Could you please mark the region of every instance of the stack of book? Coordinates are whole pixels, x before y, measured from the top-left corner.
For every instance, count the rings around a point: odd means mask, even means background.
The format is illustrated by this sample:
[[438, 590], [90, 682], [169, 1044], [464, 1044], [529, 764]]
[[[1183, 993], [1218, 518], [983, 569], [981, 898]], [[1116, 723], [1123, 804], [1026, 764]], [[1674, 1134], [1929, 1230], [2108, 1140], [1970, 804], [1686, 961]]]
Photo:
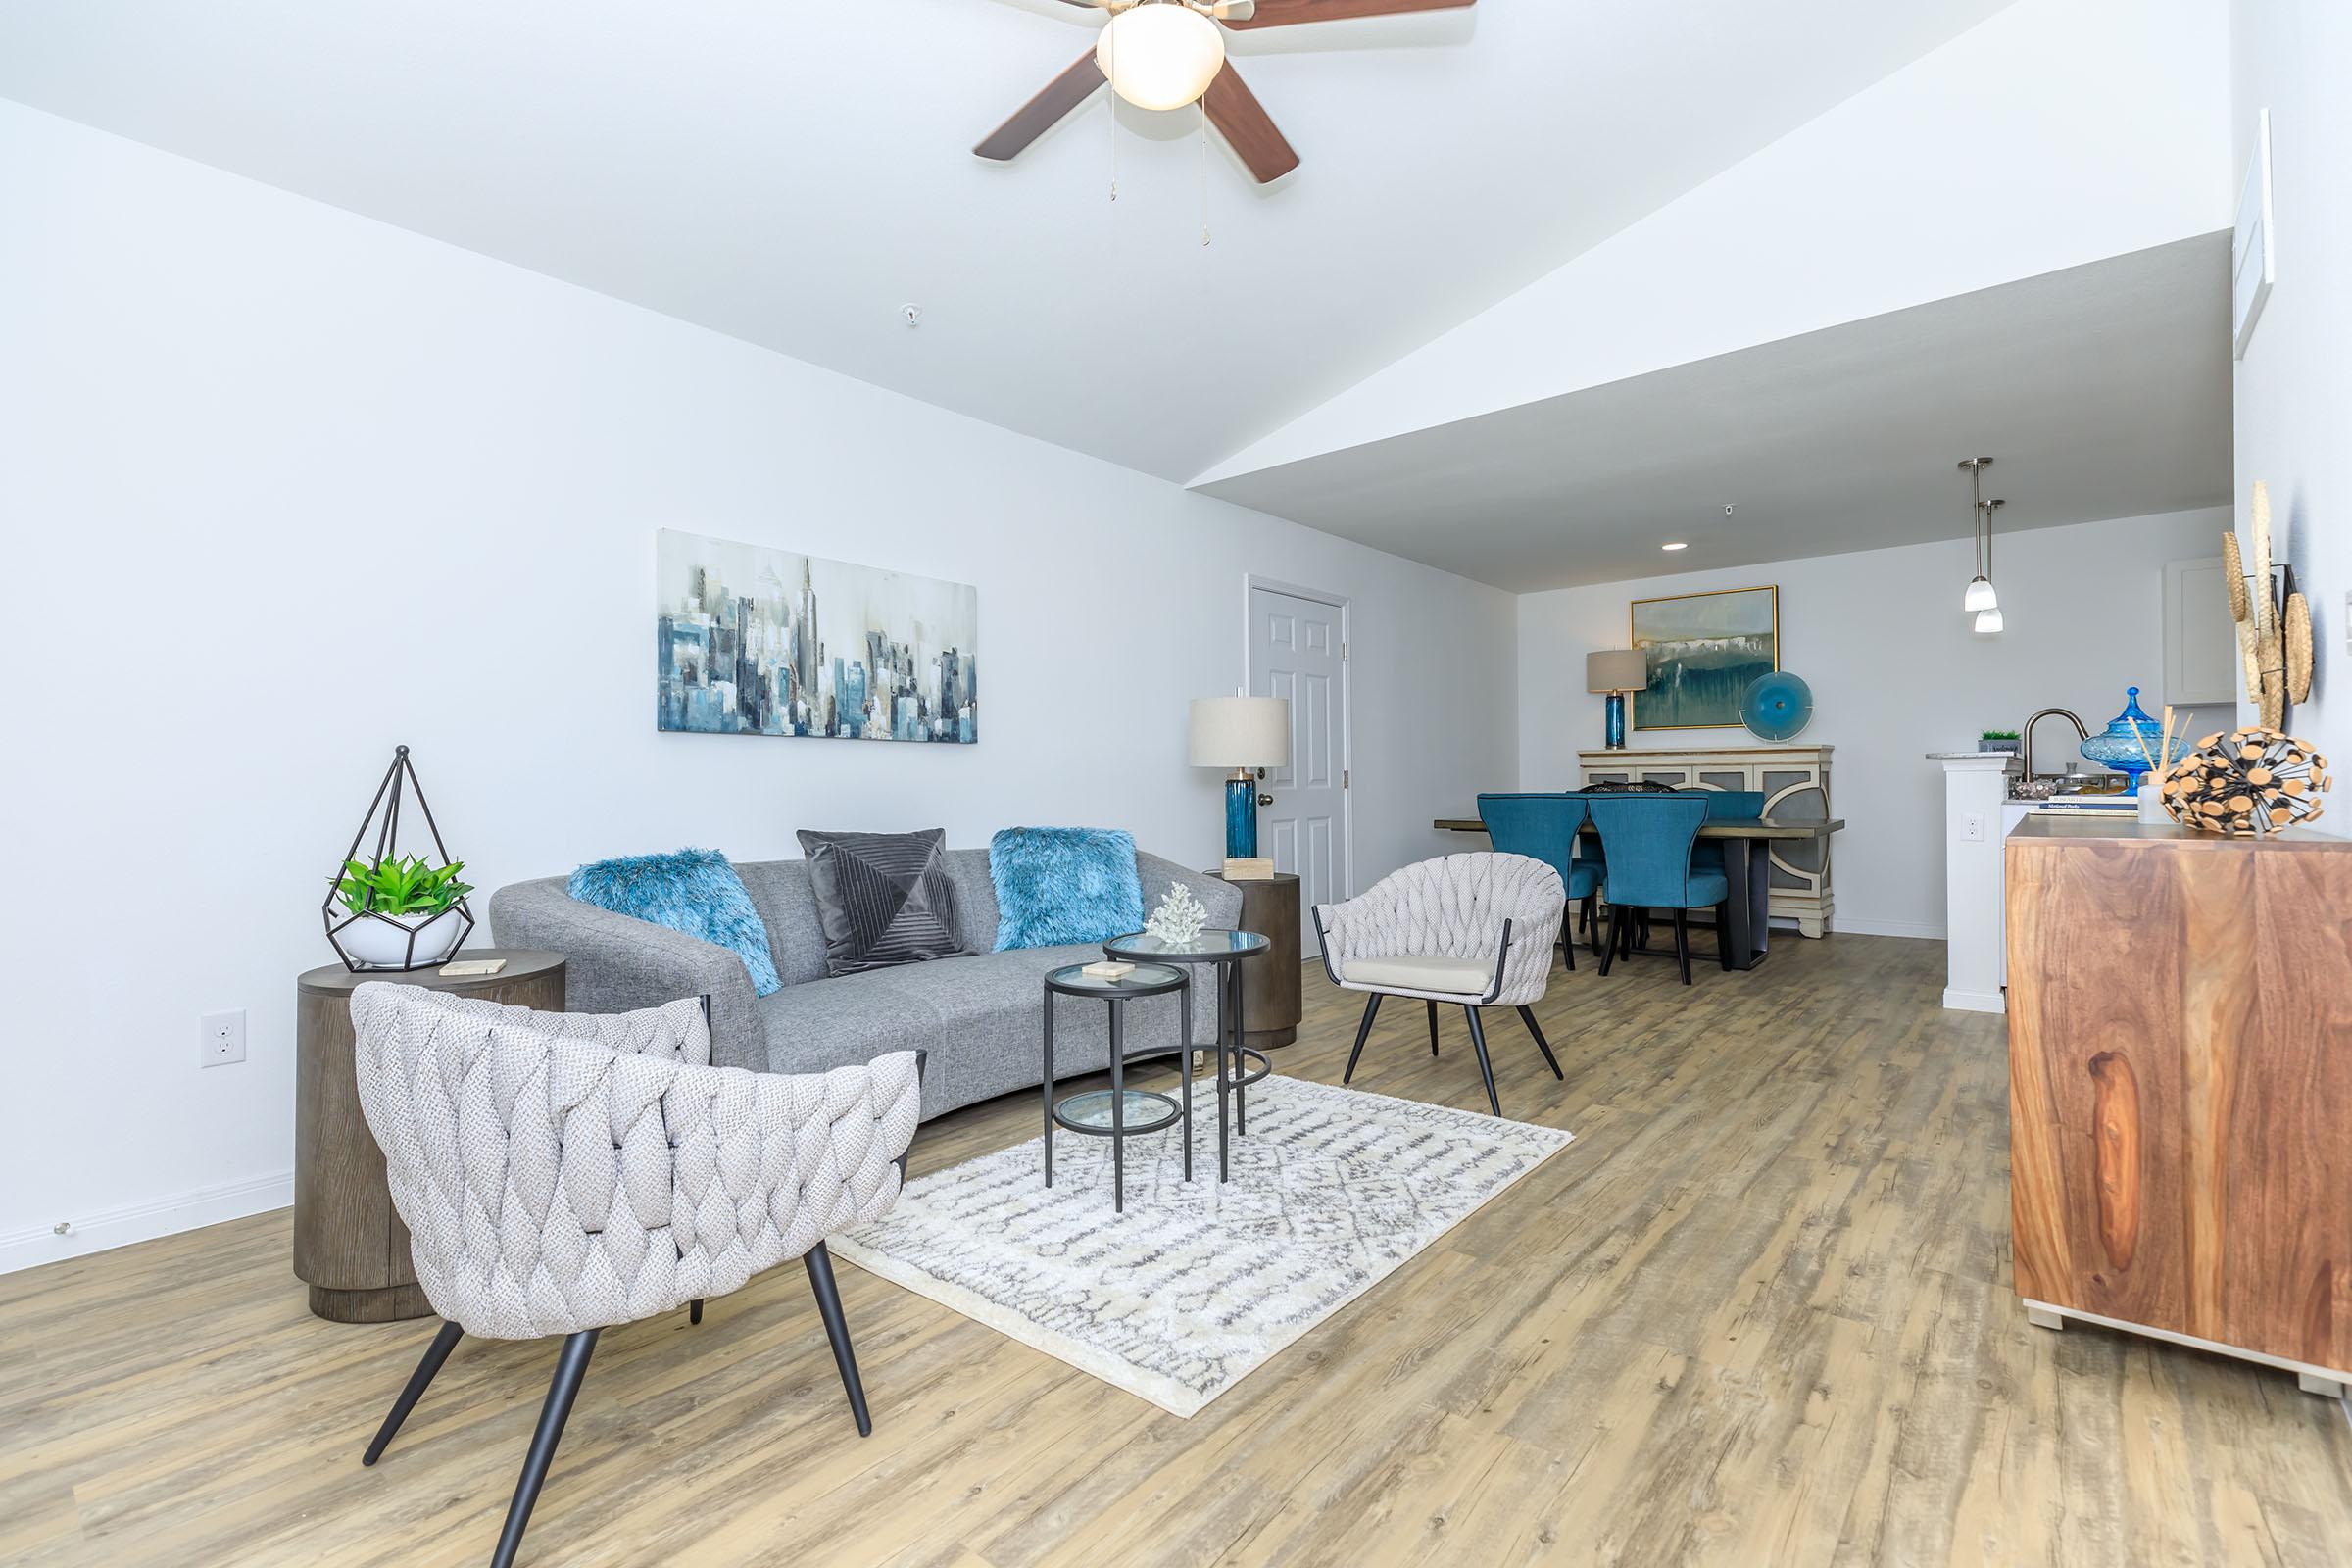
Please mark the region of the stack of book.
[[2137, 798], [2132, 795], [2061, 795], [2049, 798], [2038, 808], [2041, 811], [2082, 813], [2136, 813]]

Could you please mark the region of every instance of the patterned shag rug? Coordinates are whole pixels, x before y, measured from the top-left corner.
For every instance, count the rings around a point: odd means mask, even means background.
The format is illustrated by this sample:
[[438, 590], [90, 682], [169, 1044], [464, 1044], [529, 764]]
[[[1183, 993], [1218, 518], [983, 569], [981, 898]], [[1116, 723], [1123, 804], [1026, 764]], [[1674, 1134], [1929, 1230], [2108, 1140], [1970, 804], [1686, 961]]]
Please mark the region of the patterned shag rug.
[[1249, 1134], [1232, 1139], [1231, 1181], [1217, 1183], [1214, 1095], [1195, 1082], [1194, 1181], [1183, 1181], [1178, 1129], [1127, 1140], [1125, 1213], [1113, 1214], [1109, 1141], [1056, 1130], [1054, 1187], [1045, 1188], [1040, 1138], [912, 1181], [889, 1215], [830, 1239], [830, 1252], [1186, 1418], [1377, 1283], [1572, 1140], [1565, 1131], [1277, 1076], [1249, 1090]]

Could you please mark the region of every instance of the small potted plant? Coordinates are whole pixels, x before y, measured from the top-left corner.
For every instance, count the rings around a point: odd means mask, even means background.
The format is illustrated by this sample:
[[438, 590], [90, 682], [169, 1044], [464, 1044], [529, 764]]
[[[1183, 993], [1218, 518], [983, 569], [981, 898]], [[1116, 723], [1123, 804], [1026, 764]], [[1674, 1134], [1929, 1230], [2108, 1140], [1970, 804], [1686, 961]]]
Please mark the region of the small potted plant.
[[418, 856], [371, 860], [348, 859], [334, 889], [334, 901], [349, 918], [333, 927], [333, 934], [350, 962], [366, 968], [412, 969], [438, 963], [458, 946], [468, 925], [461, 906], [472, 887], [460, 879], [464, 861], [432, 866]]
[[2003, 753], [2016, 756], [2021, 750], [2022, 742], [2018, 731], [1989, 729], [1982, 732], [1978, 747], [1979, 753]]

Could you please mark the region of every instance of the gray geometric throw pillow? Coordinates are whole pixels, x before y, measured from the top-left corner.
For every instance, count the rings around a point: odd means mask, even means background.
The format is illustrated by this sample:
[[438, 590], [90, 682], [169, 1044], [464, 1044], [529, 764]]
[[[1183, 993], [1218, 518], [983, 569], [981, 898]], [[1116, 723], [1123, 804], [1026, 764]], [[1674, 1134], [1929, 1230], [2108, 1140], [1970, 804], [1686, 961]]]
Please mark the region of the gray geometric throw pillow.
[[827, 972], [839, 976], [966, 953], [958, 937], [954, 888], [944, 869], [944, 829], [903, 834], [800, 831], [797, 835], [806, 858], [827, 951]]

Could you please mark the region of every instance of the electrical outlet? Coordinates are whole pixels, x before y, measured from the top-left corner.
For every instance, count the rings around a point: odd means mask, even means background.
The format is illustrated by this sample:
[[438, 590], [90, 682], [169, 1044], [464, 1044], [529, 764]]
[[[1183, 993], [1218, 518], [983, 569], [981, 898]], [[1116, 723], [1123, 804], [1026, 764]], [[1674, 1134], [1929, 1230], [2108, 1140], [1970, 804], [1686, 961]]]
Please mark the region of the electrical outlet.
[[205, 1014], [200, 1019], [200, 1065], [207, 1067], [243, 1062], [246, 1058], [246, 1015], [243, 1009]]
[[1987, 821], [1985, 814], [1981, 812], [1973, 812], [1962, 815], [1960, 829], [1960, 841], [1966, 843], [1984, 843], [1986, 837]]

